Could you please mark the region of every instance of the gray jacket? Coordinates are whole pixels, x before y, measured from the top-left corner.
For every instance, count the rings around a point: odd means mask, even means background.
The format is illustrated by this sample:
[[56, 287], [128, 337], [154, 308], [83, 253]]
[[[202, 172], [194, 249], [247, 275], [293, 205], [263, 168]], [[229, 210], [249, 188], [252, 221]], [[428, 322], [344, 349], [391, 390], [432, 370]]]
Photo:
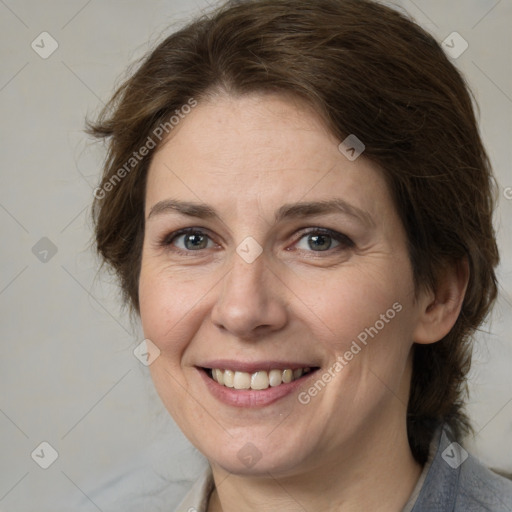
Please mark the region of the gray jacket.
[[498, 475], [488, 469], [456, 443], [448, 429], [444, 428], [441, 433], [441, 437], [432, 461], [411, 512], [512, 512], [512, 481]]

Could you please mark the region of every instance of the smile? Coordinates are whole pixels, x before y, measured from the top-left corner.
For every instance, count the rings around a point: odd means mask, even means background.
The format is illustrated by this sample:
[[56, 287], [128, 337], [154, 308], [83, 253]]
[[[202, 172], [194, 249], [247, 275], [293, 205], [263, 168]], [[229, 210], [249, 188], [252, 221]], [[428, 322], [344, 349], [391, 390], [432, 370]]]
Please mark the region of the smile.
[[277, 387], [283, 384], [287, 384], [299, 379], [304, 375], [309, 374], [312, 370], [308, 367], [304, 368], [293, 369], [281, 369], [261, 370], [251, 373], [241, 371], [225, 370], [216, 368], [210, 369], [206, 368], [206, 373], [215, 381], [219, 384], [225, 387], [237, 390], [265, 390], [271, 387]]

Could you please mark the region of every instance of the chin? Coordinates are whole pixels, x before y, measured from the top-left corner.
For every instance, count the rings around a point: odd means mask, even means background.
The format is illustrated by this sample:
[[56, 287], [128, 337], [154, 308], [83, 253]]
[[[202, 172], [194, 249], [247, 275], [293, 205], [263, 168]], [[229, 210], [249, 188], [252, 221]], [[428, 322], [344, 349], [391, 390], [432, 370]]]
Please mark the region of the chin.
[[306, 451], [313, 451], [313, 447], [305, 446], [304, 442], [297, 439], [291, 440], [288, 435], [289, 442], [285, 443], [286, 433], [284, 429], [279, 437], [270, 440], [268, 433], [272, 430], [267, 428], [262, 435], [245, 435], [242, 442], [239, 438], [226, 436], [222, 441], [215, 442], [208, 447], [206, 443], [198, 448], [207, 458], [211, 464], [215, 465], [230, 473], [239, 475], [268, 476], [268, 473], [284, 475], [296, 473], [297, 468], [304, 463], [307, 456]]

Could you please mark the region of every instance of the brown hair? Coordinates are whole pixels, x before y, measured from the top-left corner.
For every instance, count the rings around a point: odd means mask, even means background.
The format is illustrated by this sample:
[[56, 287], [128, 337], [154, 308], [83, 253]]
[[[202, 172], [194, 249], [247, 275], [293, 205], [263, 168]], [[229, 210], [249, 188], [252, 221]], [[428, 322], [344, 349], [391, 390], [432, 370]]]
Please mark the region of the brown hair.
[[[435, 287], [437, 272], [445, 262], [468, 258], [470, 278], [462, 310], [450, 334], [432, 345], [414, 345], [413, 372], [407, 418], [409, 442], [416, 460], [424, 463], [435, 428], [446, 421], [458, 438], [471, 428], [463, 410], [471, 352], [469, 337], [485, 318], [497, 294], [494, 268], [499, 260], [492, 223], [494, 185], [488, 159], [481, 141], [470, 95], [463, 79], [433, 38], [400, 12], [368, 0], [258, 0], [227, 3], [169, 36], [146, 57], [136, 72], [121, 85], [95, 124], [89, 125], [90, 134], [108, 139], [109, 149], [100, 190], [93, 205], [97, 251], [118, 275], [126, 301], [138, 312], [138, 285], [144, 229], [145, 180], [152, 152], [126, 170], [126, 162], [171, 115], [193, 98], [199, 101], [219, 89], [234, 95], [265, 91], [293, 94], [313, 106], [340, 140], [353, 133], [366, 144], [365, 157], [381, 165], [408, 236], [410, 256], [417, 286]], [[124, 165], [125, 173], [106, 194], [106, 186]]]

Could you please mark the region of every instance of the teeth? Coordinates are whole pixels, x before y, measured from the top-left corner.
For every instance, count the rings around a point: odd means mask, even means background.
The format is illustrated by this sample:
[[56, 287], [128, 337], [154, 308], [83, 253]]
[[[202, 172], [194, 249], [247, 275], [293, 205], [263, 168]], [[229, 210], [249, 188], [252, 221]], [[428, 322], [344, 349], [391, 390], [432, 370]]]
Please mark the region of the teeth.
[[276, 387], [283, 383], [288, 383], [298, 379], [303, 375], [309, 373], [311, 369], [307, 367], [293, 370], [291, 369], [273, 369], [268, 372], [263, 370], [250, 374], [246, 372], [217, 369], [212, 369], [211, 372], [212, 379], [222, 385], [239, 390], [245, 390], [249, 389], [256, 390], [264, 390], [269, 387]]
[[[230, 388], [234, 387], [234, 372], [230, 370], [225, 370], [223, 373], [223, 385]], [[217, 371], [222, 372], [222, 370], [216, 370], [217, 373]]]
[[292, 381], [293, 377], [293, 372], [291, 369], [287, 369], [283, 371], [282, 378], [283, 383], [288, 383]]
[[254, 390], [263, 390], [269, 388], [269, 374], [265, 371], [259, 371], [252, 374], [251, 379], [250, 388]]
[[234, 388], [239, 390], [242, 389], [250, 389], [251, 387], [251, 377], [249, 373], [236, 371], [234, 375]]
[[220, 384], [224, 384], [224, 372], [218, 369], [214, 369], [216, 370], [213, 370], [214, 379]]
[[274, 369], [276, 370], [271, 370], [268, 375], [269, 375], [269, 383], [271, 387], [279, 386], [282, 382], [282, 371], [280, 370]]

